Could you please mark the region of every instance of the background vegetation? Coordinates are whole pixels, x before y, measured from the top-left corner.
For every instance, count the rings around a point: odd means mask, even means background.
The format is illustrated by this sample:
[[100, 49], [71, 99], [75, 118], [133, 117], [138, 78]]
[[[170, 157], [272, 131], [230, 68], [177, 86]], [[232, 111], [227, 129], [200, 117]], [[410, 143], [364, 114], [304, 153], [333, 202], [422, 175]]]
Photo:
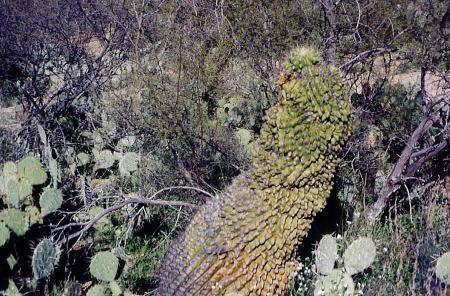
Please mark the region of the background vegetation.
[[[157, 284], [157, 271], [169, 241], [183, 229], [197, 206], [221, 190], [248, 165], [252, 142], [257, 138], [265, 111], [277, 100], [277, 80], [283, 58], [296, 46], [311, 46], [320, 50], [324, 61], [340, 69], [348, 83], [348, 96], [357, 111], [358, 123], [353, 136], [346, 147], [330, 202], [316, 220], [307, 239], [297, 254], [301, 265], [289, 291], [290, 295], [312, 295], [317, 277], [313, 249], [324, 234], [337, 236], [340, 255], [356, 237], [371, 236], [378, 250], [375, 261], [369, 268], [353, 277], [359, 293], [366, 295], [448, 295], [450, 287], [436, 277], [436, 259], [450, 249], [449, 170], [450, 2], [437, 0], [391, 1], [354, 0], [256, 1], [174, 1], [2, 0], [0, 6], [0, 167], [5, 180], [10, 165], [32, 154], [46, 172], [46, 178], [16, 200], [0, 181], [0, 243], [2, 227], [10, 234], [0, 248], [0, 288], [8, 295], [19, 293], [79, 295], [95, 289], [104, 289], [104, 293], [152, 294]], [[59, 262], [40, 278], [33, 265], [37, 248], [48, 239], [46, 251], [58, 253]], [[108, 254], [118, 259], [114, 276], [101, 274], [92, 263], [98, 254]], [[49, 187], [61, 192], [62, 202], [46, 214], [40, 198]], [[6, 216], [14, 210], [14, 217], [24, 217], [24, 232], [16, 231]], [[13, 170], [17, 183], [25, 178]]]

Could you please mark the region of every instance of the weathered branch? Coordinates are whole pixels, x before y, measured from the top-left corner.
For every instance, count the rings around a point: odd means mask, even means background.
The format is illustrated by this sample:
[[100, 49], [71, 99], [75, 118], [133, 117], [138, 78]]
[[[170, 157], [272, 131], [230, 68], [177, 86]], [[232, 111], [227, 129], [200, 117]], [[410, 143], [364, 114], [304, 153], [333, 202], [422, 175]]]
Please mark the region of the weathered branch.
[[122, 201], [114, 205], [103, 210], [90, 220], [83, 222], [77, 222], [71, 223], [58, 227], [54, 228], [53, 231], [59, 231], [67, 229], [73, 227], [82, 227], [80, 230], [74, 233], [63, 239], [60, 243], [63, 244], [72, 240], [72, 239], [80, 237], [86, 232], [97, 222], [104, 217], [111, 213], [121, 209], [126, 206], [132, 204], [156, 205], [161, 206], [181, 206], [193, 208], [197, 208], [198, 206], [194, 204], [186, 202], [180, 201], [173, 201], [153, 199], [157, 196], [165, 192], [175, 190], [191, 190], [199, 192], [211, 198], [214, 198], [214, 196], [208, 192], [202, 189], [194, 187], [186, 186], [174, 186], [161, 189], [148, 198], [143, 198], [135, 197], [135, 195], [127, 195], [122, 197], [126, 198]]
[[391, 199], [393, 195], [402, 185], [406, 180], [414, 176], [415, 173], [421, 168], [424, 163], [437, 155], [449, 146], [450, 131], [448, 124], [444, 128], [442, 141], [430, 147], [425, 148], [415, 153], [413, 149], [417, 146], [418, 142], [422, 137], [440, 118], [440, 111], [446, 106], [448, 106], [448, 101], [437, 110], [427, 112], [423, 115], [419, 124], [407, 142], [397, 162], [393, 168], [382, 190], [380, 195], [375, 203], [369, 211], [368, 217], [370, 222], [374, 222], [384, 211]]

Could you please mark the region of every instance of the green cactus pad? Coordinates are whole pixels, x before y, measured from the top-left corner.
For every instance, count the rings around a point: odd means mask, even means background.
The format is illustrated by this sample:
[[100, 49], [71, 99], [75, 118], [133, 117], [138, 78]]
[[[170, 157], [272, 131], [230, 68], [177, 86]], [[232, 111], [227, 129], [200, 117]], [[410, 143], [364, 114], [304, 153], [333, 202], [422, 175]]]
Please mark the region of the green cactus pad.
[[13, 270], [15, 266], [17, 263], [17, 262], [16, 258], [12, 255], [10, 255], [9, 257], [8, 255], [7, 262], [10, 269], [11, 270]]
[[34, 206], [27, 206], [25, 209], [25, 213], [29, 226], [31, 226], [37, 223], [41, 223], [43, 222], [41, 214], [38, 208]]
[[1, 172], [0, 177], [0, 195], [2, 195], [6, 194], [5, 189], [6, 191], [6, 187], [7, 179], [3, 175]]
[[109, 150], [103, 150], [99, 152], [94, 154], [94, 156], [96, 164], [96, 169], [107, 169], [114, 165], [114, 160], [112, 152]]
[[41, 208], [42, 215], [44, 216], [57, 210], [62, 205], [63, 199], [61, 191], [57, 189], [52, 188], [48, 188], [44, 190], [44, 191], [41, 195], [39, 200], [39, 204]]
[[17, 208], [19, 207], [20, 196], [19, 193], [19, 185], [17, 181], [13, 179], [9, 179], [6, 185], [6, 194], [9, 199], [10, 204]]
[[102, 285], [97, 284], [97, 285], [92, 286], [88, 291], [86, 295], [87, 296], [106, 296], [105, 289]]
[[335, 269], [328, 275], [320, 278], [316, 281], [314, 291], [314, 296], [354, 296], [354, 283], [350, 275], [344, 272], [340, 269]]
[[439, 258], [438, 258], [436, 266], [436, 275], [440, 280], [448, 285], [450, 285], [450, 252], [446, 252]]
[[346, 250], [343, 255], [345, 270], [351, 275], [361, 272], [372, 264], [375, 258], [376, 254], [376, 246], [371, 238], [361, 237], [354, 241]]
[[10, 232], [9, 230], [4, 223], [0, 223], [0, 247], [2, 246], [9, 240], [10, 236]]
[[9, 280], [8, 288], [7, 289], [4, 293], [4, 296], [20, 296], [22, 295], [19, 291], [17, 287], [13, 281], [11, 280]]
[[104, 252], [100, 252], [95, 255], [92, 259], [90, 265], [90, 273], [96, 278], [100, 280], [109, 282], [114, 280], [118, 269], [119, 262], [116, 256], [114, 256], [109, 250]]
[[3, 166], [3, 173], [5, 176], [8, 175], [15, 175], [17, 172], [17, 166], [14, 162], [10, 161], [6, 162], [5, 162]]
[[136, 171], [138, 167], [139, 156], [137, 153], [133, 152], [128, 152], [124, 154], [119, 163], [119, 170], [121, 174], [125, 176], [129, 176], [131, 172]]
[[27, 156], [20, 161], [18, 165], [18, 172], [19, 176], [26, 179], [33, 185], [39, 185], [44, 183], [47, 179], [47, 174], [43, 168], [42, 168], [41, 164], [38, 159], [33, 156]]
[[20, 200], [24, 200], [24, 199], [32, 194], [32, 186], [30, 182], [26, 179], [22, 178], [18, 183], [19, 194]]
[[317, 270], [320, 274], [327, 275], [331, 274], [332, 270], [333, 270], [337, 254], [337, 245], [336, 240], [333, 236], [329, 235], [325, 235], [320, 241], [316, 251], [316, 259], [315, 263], [316, 263]]
[[52, 241], [48, 239], [44, 239], [38, 244], [34, 250], [33, 254], [32, 263], [33, 274], [35, 279], [41, 279], [49, 276], [53, 271], [57, 264], [59, 260], [60, 252], [59, 247], [55, 245]]
[[118, 141], [117, 148], [122, 150], [123, 149], [129, 147], [130, 147], [135, 143], [136, 139], [136, 137], [134, 136], [126, 136]]
[[77, 165], [79, 166], [83, 166], [88, 164], [89, 162], [90, 164], [90, 157], [87, 153], [81, 152], [82, 153], [78, 153], [76, 157], [77, 159]]
[[25, 234], [28, 229], [28, 224], [26, 220], [26, 218], [23, 212], [18, 209], [12, 208], [8, 209], [5, 209], [0, 212], [0, 222], [3, 222], [11, 230], [18, 236], [23, 236], [21, 235]]
[[122, 294], [122, 290], [118, 283], [116, 281], [113, 281], [109, 282], [109, 288], [111, 291], [112, 296], [118, 296]]

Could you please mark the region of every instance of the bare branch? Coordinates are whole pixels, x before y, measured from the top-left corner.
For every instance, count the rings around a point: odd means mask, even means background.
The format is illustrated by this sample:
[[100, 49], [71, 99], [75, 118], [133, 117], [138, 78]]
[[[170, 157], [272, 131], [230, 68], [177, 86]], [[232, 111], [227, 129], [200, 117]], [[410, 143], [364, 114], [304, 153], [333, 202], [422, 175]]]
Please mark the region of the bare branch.
[[[437, 110], [425, 112], [419, 124], [407, 142], [397, 162], [393, 168], [382, 190], [380, 195], [375, 203], [369, 211], [368, 217], [370, 222], [373, 222], [382, 214], [393, 195], [402, 185], [406, 180], [414, 176], [424, 163], [437, 155], [447, 147], [449, 146], [449, 138], [450, 136], [448, 124], [445, 128], [444, 133], [443, 140], [439, 143], [427, 148], [425, 148], [415, 153], [413, 149], [417, 146], [418, 142], [422, 137], [440, 118], [440, 111], [448, 106], [448, 101]], [[419, 159], [415, 159], [415, 157], [419, 157]]]
[[214, 196], [208, 192], [202, 189], [194, 187], [186, 186], [173, 186], [164, 188], [158, 191], [151, 196], [147, 198], [140, 198], [133, 194], [123, 196], [124, 200], [112, 206], [105, 209], [96, 215], [95, 217], [88, 221], [82, 222], [78, 222], [70, 223], [60, 227], [54, 228], [53, 231], [58, 231], [67, 229], [73, 227], [82, 227], [80, 230], [74, 233], [63, 239], [60, 243], [62, 244], [66, 243], [75, 238], [81, 237], [84, 233], [90, 229], [94, 224], [107, 215], [111, 213], [121, 209], [126, 206], [132, 204], [156, 205], [159, 206], [181, 206], [193, 208], [197, 208], [199, 206], [194, 204], [186, 202], [180, 201], [173, 201], [153, 199], [157, 196], [165, 192], [175, 190], [191, 190], [199, 192], [211, 198], [214, 198]]

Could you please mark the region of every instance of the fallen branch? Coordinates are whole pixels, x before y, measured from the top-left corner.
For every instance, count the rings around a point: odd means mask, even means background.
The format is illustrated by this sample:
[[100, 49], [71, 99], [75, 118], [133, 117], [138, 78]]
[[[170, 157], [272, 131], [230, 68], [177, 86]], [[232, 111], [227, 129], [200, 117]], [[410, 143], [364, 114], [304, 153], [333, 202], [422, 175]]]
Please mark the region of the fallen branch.
[[414, 148], [417, 147], [418, 142], [427, 131], [436, 123], [441, 119], [441, 110], [445, 110], [449, 104], [447, 97], [438, 110], [432, 111], [432, 107], [423, 115], [419, 124], [407, 142], [398, 160], [394, 166], [375, 204], [369, 209], [368, 218], [371, 223], [377, 220], [384, 211], [389, 203], [394, 193], [408, 180], [412, 178], [425, 162], [436, 156], [449, 146], [450, 136], [450, 125], [446, 124], [443, 129], [443, 134], [442, 141], [430, 147], [424, 148], [414, 153]]
[[186, 186], [174, 186], [161, 189], [148, 198], [141, 198], [137, 197], [136, 198], [134, 194], [122, 196], [126, 199], [114, 205], [103, 210], [90, 220], [82, 222], [75, 222], [64, 225], [53, 229], [54, 232], [63, 230], [74, 227], [82, 227], [80, 230], [72, 234], [60, 241], [61, 245], [62, 244], [66, 243], [75, 238], [81, 238], [83, 234], [89, 230], [94, 224], [104, 217], [111, 213], [121, 209], [126, 206], [132, 204], [156, 205], [161, 206], [181, 206], [193, 208], [197, 208], [199, 206], [194, 204], [186, 202], [181, 201], [177, 201], [159, 200], [154, 198], [164, 192], [175, 190], [191, 190], [199, 192], [209, 197], [214, 198], [214, 196], [208, 192], [202, 189], [194, 187]]

